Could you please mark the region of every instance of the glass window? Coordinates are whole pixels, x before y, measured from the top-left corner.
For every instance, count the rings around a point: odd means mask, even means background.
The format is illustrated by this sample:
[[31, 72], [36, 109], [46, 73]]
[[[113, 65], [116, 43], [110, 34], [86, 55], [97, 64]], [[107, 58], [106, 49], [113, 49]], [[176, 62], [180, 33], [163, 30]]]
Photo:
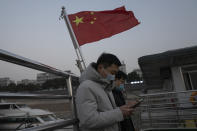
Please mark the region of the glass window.
[[183, 76], [186, 88], [186, 90], [196, 90], [197, 88], [197, 65], [192, 65], [194, 66], [190, 66], [184, 67], [182, 68]]
[[0, 109], [10, 109], [10, 105], [0, 105]]
[[52, 121], [52, 120], [49, 116], [45, 115], [46, 116], [41, 116], [39, 117], [45, 121]]

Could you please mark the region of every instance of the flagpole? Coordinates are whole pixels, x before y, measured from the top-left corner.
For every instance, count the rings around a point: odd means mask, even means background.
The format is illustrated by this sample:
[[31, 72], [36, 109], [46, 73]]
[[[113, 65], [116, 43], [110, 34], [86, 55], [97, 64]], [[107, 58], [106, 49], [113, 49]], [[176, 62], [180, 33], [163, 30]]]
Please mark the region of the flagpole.
[[[77, 40], [71, 25], [67, 14], [65, 10], [65, 7], [62, 7], [61, 18], [64, 18], [66, 24], [70, 35], [73, 43], [73, 45], [75, 49], [75, 51], [77, 55], [78, 60], [76, 60], [77, 64], [77, 66], [79, 69], [81, 73], [82, 73], [85, 68], [86, 70], [86, 67], [84, 59], [82, 55], [82, 53]], [[83, 67], [82, 65], [83, 62]]]

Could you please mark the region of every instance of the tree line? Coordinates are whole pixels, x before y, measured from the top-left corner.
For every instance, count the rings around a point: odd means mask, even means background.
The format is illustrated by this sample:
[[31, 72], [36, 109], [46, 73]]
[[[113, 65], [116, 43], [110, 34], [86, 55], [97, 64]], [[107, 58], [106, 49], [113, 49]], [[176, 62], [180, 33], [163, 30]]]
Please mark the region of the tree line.
[[[43, 90], [58, 89], [62, 88], [63, 89], [67, 89], [67, 85], [66, 80], [65, 78], [55, 78], [57, 79], [48, 80], [41, 85], [39, 84], [26, 84], [28, 85], [22, 84], [18, 84], [16, 85], [15, 83], [11, 83], [7, 86], [3, 87], [0, 87], [0, 92], [12, 92], [29, 91], [36, 91]], [[134, 71], [129, 73], [128, 74], [127, 82], [129, 83], [133, 81], [141, 81], [142, 79], [143, 78], [138, 75], [140, 74], [138, 74]], [[79, 78], [74, 78], [76, 77], [72, 78], [72, 85], [73, 87], [77, 87], [79, 84]]]
[[[44, 83], [40, 85], [41, 84], [18, 84], [16, 85], [15, 83], [11, 83], [7, 86], [2, 87], [1, 85], [0, 88], [0, 92], [13, 92], [30, 91], [38, 91], [42, 90], [59, 89], [67, 89], [67, 85], [66, 80], [65, 78], [55, 78], [57, 79], [53, 79], [45, 81]], [[74, 86], [75, 87], [79, 85], [79, 83], [78, 78], [72, 78], [72, 86]]]

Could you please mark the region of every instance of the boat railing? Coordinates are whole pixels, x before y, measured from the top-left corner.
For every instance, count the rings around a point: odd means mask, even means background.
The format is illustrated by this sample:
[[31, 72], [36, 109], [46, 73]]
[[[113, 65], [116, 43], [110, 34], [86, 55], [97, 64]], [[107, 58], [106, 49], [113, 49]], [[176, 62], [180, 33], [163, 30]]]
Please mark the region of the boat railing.
[[193, 92], [197, 92], [197, 90], [189, 90], [191, 91], [170, 92], [147, 94], [140, 95], [141, 98], [144, 98], [144, 100], [136, 110], [135, 117], [136, 124], [138, 130], [145, 130], [152, 129], [150, 130], [165, 129], [196, 129], [197, 127], [197, 101], [193, 100], [192, 102], [190, 98], [192, 93]]
[[76, 111], [75, 100], [73, 93], [72, 83], [71, 79], [75, 77], [75, 78], [79, 76], [76, 75], [71, 73], [65, 72], [47, 65], [41, 63], [24, 57], [14, 54], [4, 50], [0, 49], [0, 60], [15, 64], [33, 69], [53, 74], [65, 78], [66, 82], [67, 82], [68, 92], [70, 94], [66, 95], [50, 95], [44, 94], [40, 95], [36, 94], [16, 94], [18, 93], [10, 94], [0, 94], [0, 100], [1, 98], [12, 99], [54, 99], [69, 99], [72, 105], [72, 119], [65, 120], [53, 123], [48, 124], [44, 124], [40, 126], [30, 128], [22, 129], [22, 131], [27, 131], [32, 130], [36, 131], [51, 130], [58, 129], [69, 126], [73, 125], [73, 129], [74, 131], [78, 131], [79, 130], [78, 125], [78, 121]]

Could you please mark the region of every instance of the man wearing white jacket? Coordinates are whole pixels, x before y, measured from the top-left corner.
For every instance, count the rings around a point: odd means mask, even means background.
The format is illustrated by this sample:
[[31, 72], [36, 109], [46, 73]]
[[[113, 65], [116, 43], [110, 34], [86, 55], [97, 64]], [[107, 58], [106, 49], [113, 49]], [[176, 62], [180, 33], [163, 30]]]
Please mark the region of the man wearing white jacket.
[[115, 55], [111, 54], [104, 53], [98, 58], [97, 63], [91, 63], [88, 67], [82, 74], [80, 78], [80, 85], [78, 89], [77, 88], [76, 98], [77, 114], [78, 114], [80, 130], [83, 131], [120, 131], [120, 129], [118, 123], [123, 120], [123, 118], [131, 115], [133, 111], [132, 106], [133, 105], [124, 105], [120, 107], [117, 107], [115, 103], [114, 98], [112, 94], [112, 81], [114, 80], [115, 76], [116, 73], [121, 65], [120, 61], [119, 60]]

